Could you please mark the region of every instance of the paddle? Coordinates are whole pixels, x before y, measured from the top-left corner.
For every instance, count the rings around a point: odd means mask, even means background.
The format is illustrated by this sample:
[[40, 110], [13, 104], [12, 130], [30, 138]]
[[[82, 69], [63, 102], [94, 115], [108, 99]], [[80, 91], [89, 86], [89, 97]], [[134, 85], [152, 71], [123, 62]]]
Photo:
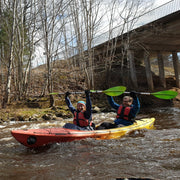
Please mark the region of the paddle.
[[[152, 95], [158, 98], [162, 99], [166, 99], [166, 100], [175, 98], [178, 94], [178, 92], [169, 90], [163, 90], [165, 91], [153, 92], [155, 93], [141, 92], [136, 92], [137, 94], [146, 95]], [[129, 92], [123, 92], [126, 93], [131, 93]]]
[[[143, 92], [136, 92], [137, 94], [146, 95], [152, 95], [158, 98], [163, 99], [171, 99], [175, 98], [178, 94], [178, 92], [169, 90], [163, 90], [165, 91], [153, 92], [155, 93]], [[115, 86], [117, 87], [113, 87], [103, 91], [99, 91], [91, 90], [91, 92], [102, 92], [106, 94], [106, 95], [113, 96], [118, 96], [124, 93], [129, 94], [131, 93], [129, 92], [125, 92], [126, 88], [127, 87], [121, 86]]]
[[[152, 95], [158, 98], [163, 99], [171, 99], [175, 98], [178, 94], [178, 92], [170, 90], [163, 90], [165, 91], [153, 92], [155, 93], [143, 92], [136, 92], [137, 94], [146, 95]], [[124, 86], [115, 86], [117, 87], [113, 87], [106, 90], [90, 90], [91, 93], [105, 93], [106, 95], [113, 96], [118, 96], [124, 93], [128, 94], [131, 92], [126, 92], [126, 87]], [[56, 93], [51, 93], [49, 94], [56, 95], [62, 95], [66, 93], [58, 93], [54, 92]], [[71, 92], [71, 94], [82, 94], [85, 92]]]
[[[106, 90], [90, 90], [91, 93], [105, 93], [106, 95], [113, 96], [118, 96], [124, 93], [126, 89], [126, 87], [124, 86], [115, 86], [117, 87], [113, 87]], [[49, 94], [54, 95], [62, 95], [66, 93], [60, 93], [54, 92]], [[82, 94], [85, 92], [71, 92], [71, 94]]]
[[[136, 92], [137, 94], [146, 95], [152, 95], [158, 98], [163, 99], [171, 99], [175, 98], [178, 94], [178, 92], [170, 90], [163, 90], [165, 91], [153, 92], [155, 93], [143, 92]], [[103, 91], [101, 91], [110, 96], [118, 96], [124, 93], [130, 94], [130, 92], [125, 92], [126, 88], [127, 87], [121, 86], [115, 86], [117, 87], [113, 87]]]

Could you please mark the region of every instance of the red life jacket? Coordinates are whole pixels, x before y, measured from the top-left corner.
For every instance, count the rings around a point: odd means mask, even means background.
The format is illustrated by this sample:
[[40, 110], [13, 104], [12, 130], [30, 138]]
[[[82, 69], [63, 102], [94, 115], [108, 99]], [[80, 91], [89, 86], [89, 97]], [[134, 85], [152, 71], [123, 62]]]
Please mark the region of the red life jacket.
[[118, 109], [116, 118], [119, 119], [131, 120], [129, 116], [131, 108], [132, 107], [123, 107], [121, 104], [120, 107]]
[[73, 124], [77, 125], [81, 127], [85, 127], [90, 125], [91, 127], [92, 124], [92, 120], [89, 124], [89, 120], [84, 117], [84, 113], [82, 112], [77, 113], [75, 110], [74, 115]]

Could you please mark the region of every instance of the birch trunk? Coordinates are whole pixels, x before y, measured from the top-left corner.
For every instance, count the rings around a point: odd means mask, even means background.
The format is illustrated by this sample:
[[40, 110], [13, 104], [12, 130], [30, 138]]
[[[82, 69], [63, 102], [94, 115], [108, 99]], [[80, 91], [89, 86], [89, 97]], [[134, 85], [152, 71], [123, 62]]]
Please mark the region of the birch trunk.
[[8, 103], [10, 103], [10, 98], [11, 88], [12, 72], [13, 55], [14, 47], [14, 43], [15, 27], [15, 19], [16, 9], [16, 5], [17, 1], [15, 0], [13, 2], [13, 18], [12, 29], [11, 34], [10, 49], [10, 55], [8, 65], [7, 81], [6, 83], [5, 94], [2, 105], [3, 108], [7, 106], [5, 105]]

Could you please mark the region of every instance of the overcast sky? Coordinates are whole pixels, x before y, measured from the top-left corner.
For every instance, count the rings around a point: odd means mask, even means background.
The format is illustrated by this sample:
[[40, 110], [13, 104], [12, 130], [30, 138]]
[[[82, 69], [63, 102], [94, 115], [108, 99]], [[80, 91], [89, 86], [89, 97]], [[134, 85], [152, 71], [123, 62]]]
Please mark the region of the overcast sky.
[[171, 0], [155, 0], [155, 2], [154, 6], [157, 7], [168, 2], [173, 1]]

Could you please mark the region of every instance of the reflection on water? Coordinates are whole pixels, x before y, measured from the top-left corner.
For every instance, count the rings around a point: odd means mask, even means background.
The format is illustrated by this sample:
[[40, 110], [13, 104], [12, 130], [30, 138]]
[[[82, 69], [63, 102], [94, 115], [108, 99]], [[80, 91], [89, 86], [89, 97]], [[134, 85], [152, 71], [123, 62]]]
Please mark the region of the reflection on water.
[[[146, 114], [139, 114], [138, 118], [145, 117], [156, 117], [155, 130], [145, 130], [137, 131], [120, 139], [112, 140], [97, 140], [89, 139], [73, 142], [55, 144], [48, 147], [44, 147], [36, 150], [29, 149], [20, 144], [11, 136], [10, 131], [13, 129], [24, 129], [62, 126], [66, 122], [71, 120], [69, 119], [63, 122], [53, 121], [45, 123], [35, 122], [13, 122], [1, 125], [0, 130], [0, 179], [59, 179], [63, 180], [72, 179], [113, 179], [125, 177], [137, 178], [166, 179], [180, 179], [180, 129], [180, 108], [169, 108], [154, 109], [147, 110]], [[94, 120], [96, 124], [100, 122], [114, 119], [115, 115], [114, 113], [102, 113], [94, 115]]]

